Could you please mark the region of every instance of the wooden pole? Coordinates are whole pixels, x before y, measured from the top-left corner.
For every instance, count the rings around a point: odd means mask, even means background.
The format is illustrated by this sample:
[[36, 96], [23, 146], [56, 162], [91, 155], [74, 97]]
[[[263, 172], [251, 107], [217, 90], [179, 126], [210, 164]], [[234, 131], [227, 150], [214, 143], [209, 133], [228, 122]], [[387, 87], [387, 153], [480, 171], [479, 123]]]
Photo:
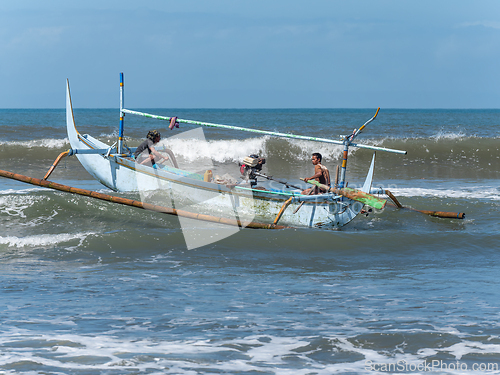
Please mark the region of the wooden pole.
[[47, 179], [51, 174], [58, 164], [62, 158], [67, 156], [71, 150], [67, 150], [69, 151], [62, 152], [56, 159], [53, 164], [50, 168], [46, 174], [43, 178], [43, 180], [47, 180]]
[[276, 225], [282, 216], [287, 207], [289, 206], [293, 199], [292, 197], [285, 201], [285, 202], [282, 206], [273, 223], [275, 225]]
[[[296, 214], [303, 205], [306, 202], [304, 201], [302, 202], [301, 202], [299, 206], [298, 206], [296, 210], [294, 210], [293, 214]], [[309, 195], [313, 194], [313, 193], [315, 189], [316, 188], [310, 188], [309, 192], [306, 194]]]
[[385, 193], [393, 200], [395, 204], [393, 206], [397, 207], [399, 209], [407, 209], [429, 215], [430, 216], [444, 218], [460, 219], [464, 219], [465, 215], [465, 213], [450, 212], [439, 211], [425, 210], [418, 210], [413, 208], [402, 206], [400, 202], [397, 199], [389, 190], [385, 190]]
[[386, 195], [393, 201], [398, 208], [404, 208], [394, 195], [389, 190], [385, 190]]
[[[139, 201], [110, 195], [89, 190], [72, 187], [41, 179], [31, 177], [6, 171], [0, 170], [0, 176], [43, 187], [80, 195], [124, 205], [153, 211], [165, 214], [180, 216], [203, 221], [214, 222], [222, 224], [242, 227], [241, 222], [225, 218], [202, 214], [198, 214], [166, 207], [146, 203]], [[257, 229], [283, 229], [288, 227], [279, 225], [263, 223], [250, 222], [245, 227]]]
[[338, 164], [336, 167], [336, 174], [334, 187], [337, 188], [338, 188], [339, 176], [339, 168], [340, 168]]

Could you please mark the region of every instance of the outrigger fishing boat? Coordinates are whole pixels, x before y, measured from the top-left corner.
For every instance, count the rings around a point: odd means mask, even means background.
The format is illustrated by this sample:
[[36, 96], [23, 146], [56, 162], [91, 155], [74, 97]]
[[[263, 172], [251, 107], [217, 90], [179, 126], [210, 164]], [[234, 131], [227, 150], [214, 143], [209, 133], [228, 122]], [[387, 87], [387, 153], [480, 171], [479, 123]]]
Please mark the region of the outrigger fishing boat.
[[[354, 219], [366, 205], [379, 209], [383, 208], [386, 201], [370, 194], [374, 168], [374, 156], [362, 189], [358, 190], [346, 188], [346, 172], [349, 146], [403, 154], [407, 152], [379, 147], [354, 143], [355, 138], [376, 118], [378, 112], [362, 126], [341, 141], [216, 124], [155, 115], [124, 108], [124, 81], [121, 73], [120, 78], [120, 124], [118, 142], [111, 147], [88, 134], [83, 135], [78, 132], [73, 114], [69, 83], [67, 82], [66, 116], [68, 137], [71, 145], [68, 155], [76, 155], [83, 167], [102, 184], [115, 191], [138, 191], [164, 189], [168, 191], [174, 204], [177, 199], [192, 200], [196, 202], [206, 202], [214, 207], [227, 207], [229, 212], [235, 212], [239, 218], [256, 216], [261, 220], [295, 226], [311, 226], [327, 225], [335, 227], [342, 227]], [[278, 181], [261, 173], [257, 158], [245, 158], [246, 178], [240, 183], [219, 182], [209, 177], [210, 173], [187, 171], [180, 166], [141, 164], [134, 158], [135, 148], [127, 147], [124, 142], [124, 118], [126, 114], [168, 121], [171, 128], [179, 123], [251, 132], [278, 137], [283, 137], [344, 145], [343, 161], [340, 175], [335, 186], [322, 188], [330, 191], [323, 194], [311, 195], [300, 194], [305, 189], [285, 182], [279, 190], [264, 183], [269, 180]]]
[[[218, 124], [161, 116], [132, 110], [124, 108], [124, 80], [121, 72], [120, 77], [120, 123], [118, 141], [111, 146], [87, 134], [79, 134], [75, 122], [69, 84], [67, 79], [66, 112], [67, 132], [71, 148], [59, 155], [53, 165], [42, 180], [2, 171], [0, 175], [30, 183], [129, 205], [181, 216], [233, 225], [272, 229], [288, 226], [304, 226], [308, 227], [325, 226], [337, 228], [343, 227], [368, 208], [382, 209], [386, 204], [386, 200], [374, 195], [387, 194], [398, 208], [404, 208], [388, 190], [372, 189], [375, 158], [374, 153], [363, 187], [358, 190], [347, 187], [346, 175], [349, 147], [403, 154], [407, 151], [362, 144], [354, 142], [368, 124], [375, 120], [379, 111], [358, 129], [338, 140], [283, 133]], [[124, 143], [124, 118], [126, 114], [167, 121], [170, 128], [178, 127], [180, 123], [199, 126], [250, 132], [272, 136], [343, 145], [343, 158], [341, 168], [337, 167], [335, 183], [327, 186], [312, 180], [306, 181], [320, 188], [325, 193], [310, 195], [302, 194], [303, 188], [261, 173], [263, 159], [255, 155], [245, 158], [241, 166], [242, 182], [224, 181], [214, 178], [211, 170], [197, 171], [185, 169], [177, 164], [174, 155], [170, 154], [171, 165], [156, 163], [140, 163], [134, 154], [137, 148], [129, 147]], [[66, 186], [46, 181], [62, 157], [76, 155], [81, 164], [94, 178], [107, 187], [118, 192], [140, 191], [142, 202]], [[463, 218], [465, 214], [434, 211], [419, 211], [433, 216], [453, 218]], [[165, 193], [167, 197], [159, 202], [150, 198], [157, 192]], [[193, 212], [204, 208], [209, 210], [209, 215]], [[179, 210], [187, 206], [189, 211]]]

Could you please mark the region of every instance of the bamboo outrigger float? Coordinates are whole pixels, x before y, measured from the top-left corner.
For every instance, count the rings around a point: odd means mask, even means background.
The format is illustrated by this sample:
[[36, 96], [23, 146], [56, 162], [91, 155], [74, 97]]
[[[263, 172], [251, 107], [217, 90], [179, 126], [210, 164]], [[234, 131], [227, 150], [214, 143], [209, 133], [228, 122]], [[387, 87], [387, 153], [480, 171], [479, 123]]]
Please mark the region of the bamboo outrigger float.
[[[76, 128], [68, 80], [67, 83], [66, 110], [67, 131], [71, 149], [61, 153], [42, 180], [0, 171], [1, 176], [60, 190], [114, 202], [176, 215], [243, 227], [279, 229], [289, 226], [328, 226], [338, 228], [347, 224], [363, 211], [365, 205], [378, 209], [384, 209], [386, 200], [372, 194], [384, 194], [389, 196], [399, 208], [404, 208], [389, 191], [371, 190], [375, 159], [374, 153], [364, 185], [360, 190], [347, 188], [346, 175], [349, 146], [406, 155], [405, 151], [354, 143], [355, 138], [377, 117], [379, 110], [362, 126], [340, 140], [312, 137], [189, 120], [155, 115], [124, 108], [124, 80], [121, 72], [120, 77], [120, 123], [118, 141], [112, 147], [87, 134], [81, 135]], [[136, 148], [128, 148], [124, 141], [124, 118], [126, 114], [168, 121], [171, 129], [181, 123], [200, 126], [242, 131], [273, 136], [343, 145], [343, 161], [334, 186], [321, 186], [327, 193], [316, 195], [302, 195], [302, 188], [281, 182], [252, 169], [253, 178], [262, 177], [284, 184], [282, 189], [257, 187], [247, 180], [238, 184], [224, 184], [206, 177], [205, 171], [186, 171], [176, 166], [139, 164], [132, 155]], [[151, 190], [167, 192], [169, 202], [174, 205], [181, 200], [191, 202], [194, 208], [205, 202], [211, 208], [226, 208], [225, 213], [218, 216], [195, 213], [145, 202], [131, 201], [121, 198], [69, 187], [46, 181], [63, 157], [76, 155], [83, 167], [102, 184], [115, 191], [139, 191], [146, 198]], [[432, 216], [462, 218], [464, 214], [428, 211]], [[313, 184], [319, 184], [313, 180], [308, 180]], [[253, 221], [256, 216], [261, 222]]]

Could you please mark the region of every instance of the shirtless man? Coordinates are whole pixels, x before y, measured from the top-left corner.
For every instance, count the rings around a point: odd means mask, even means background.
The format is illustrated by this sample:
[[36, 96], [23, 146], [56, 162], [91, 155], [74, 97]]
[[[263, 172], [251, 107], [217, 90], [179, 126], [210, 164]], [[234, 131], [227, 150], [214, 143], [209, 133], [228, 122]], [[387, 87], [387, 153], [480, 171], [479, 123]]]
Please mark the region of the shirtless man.
[[154, 145], [156, 145], [161, 139], [160, 133], [156, 130], [150, 130], [147, 135], [147, 139], [138, 146], [134, 154], [135, 158], [139, 164], [151, 164], [154, 168], [156, 163], [160, 163], [164, 162], [170, 158], [175, 168], [179, 168], [178, 167], [175, 157], [172, 152], [168, 148], [163, 150], [170, 156], [163, 155], [155, 149]]
[[153, 146], [161, 140], [161, 136], [159, 132], [154, 130], [148, 132], [146, 140], [140, 144], [134, 154], [136, 159], [141, 164], [150, 163], [154, 165], [155, 161], [159, 161], [165, 157], [159, 153]]
[[[315, 172], [313, 176], [308, 178], [304, 178], [305, 183], [309, 180], [314, 179], [320, 183], [325, 185], [330, 186], [330, 179], [329, 172], [327, 168], [321, 164], [322, 159], [322, 155], [319, 153], [312, 153], [312, 163], [315, 167]], [[307, 195], [324, 193], [325, 191], [324, 189], [320, 189], [316, 186], [305, 190], [301, 194]]]

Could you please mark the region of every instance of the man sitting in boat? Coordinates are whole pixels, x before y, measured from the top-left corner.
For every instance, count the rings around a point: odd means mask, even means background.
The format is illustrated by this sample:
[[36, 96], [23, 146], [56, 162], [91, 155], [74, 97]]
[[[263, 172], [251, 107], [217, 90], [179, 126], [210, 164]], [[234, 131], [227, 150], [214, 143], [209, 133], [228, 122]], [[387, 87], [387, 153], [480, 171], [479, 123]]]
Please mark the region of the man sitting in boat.
[[[304, 178], [305, 183], [309, 180], [314, 179], [320, 183], [325, 185], [330, 186], [330, 177], [328, 169], [323, 165], [321, 163], [322, 159], [322, 155], [319, 153], [312, 153], [312, 163], [315, 167], [315, 172], [313, 176], [308, 178]], [[320, 189], [320, 188], [316, 186], [305, 190], [301, 193], [306, 195], [319, 194], [326, 192], [324, 189]]]
[[[152, 130], [148, 132], [146, 140], [139, 145], [136, 150], [134, 154], [135, 158], [139, 164], [144, 164], [151, 163], [153, 167], [157, 163], [163, 162], [169, 159], [169, 156], [160, 154], [155, 148], [154, 145], [158, 143], [161, 139], [161, 134], [156, 130]], [[173, 164], [177, 169], [177, 164], [173, 155], [170, 150], [165, 150], [171, 157]]]

